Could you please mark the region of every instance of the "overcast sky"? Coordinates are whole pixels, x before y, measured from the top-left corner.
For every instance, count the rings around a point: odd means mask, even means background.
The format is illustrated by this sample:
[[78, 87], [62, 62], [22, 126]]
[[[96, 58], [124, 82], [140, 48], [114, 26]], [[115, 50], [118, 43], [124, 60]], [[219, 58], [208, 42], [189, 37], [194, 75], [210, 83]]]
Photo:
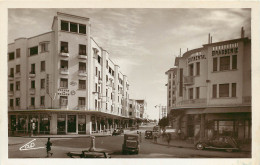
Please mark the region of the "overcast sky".
[[167, 79], [165, 72], [174, 65], [174, 60], [175, 56], [179, 55], [181, 47], [183, 54], [188, 48], [189, 50], [200, 47], [208, 42], [208, 32], [213, 36], [213, 42], [239, 38], [241, 27], [244, 26], [246, 36], [251, 38], [251, 9], [9, 9], [8, 22], [8, 42], [11, 43], [17, 38], [22, 37], [30, 37], [50, 31], [53, 19], [57, 12], [61, 12], [90, 18], [91, 26], [91, 35], [99, 45], [108, 51], [112, 60], [120, 66], [122, 73], [127, 75], [130, 83], [130, 98], [137, 99], [146, 99], [148, 104], [148, 110], [149, 118], [154, 119], [158, 119], [158, 110], [154, 106], [159, 104], [166, 105], [167, 101], [167, 90], [165, 86]]

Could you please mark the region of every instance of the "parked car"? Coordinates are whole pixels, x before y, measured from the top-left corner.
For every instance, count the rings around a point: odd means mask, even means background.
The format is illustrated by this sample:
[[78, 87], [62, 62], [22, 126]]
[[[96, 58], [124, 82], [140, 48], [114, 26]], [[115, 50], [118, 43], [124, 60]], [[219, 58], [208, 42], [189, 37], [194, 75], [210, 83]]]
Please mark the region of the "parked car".
[[111, 157], [108, 153], [100, 151], [91, 151], [85, 150], [81, 152], [71, 152], [67, 153], [68, 156], [72, 158], [111, 158]]
[[154, 126], [153, 129], [154, 132], [159, 132], [160, 128], [159, 126]]
[[122, 131], [119, 129], [115, 129], [112, 134], [112, 136], [121, 135]]
[[140, 149], [139, 134], [125, 134], [124, 137], [124, 142], [122, 146], [122, 154], [134, 153], [138, 154]]
[[234, 138], [227, 136], [218, 136], [210, 140], [202, 140], [198, 141], [195, 145], [195, 148], [199, 150], [202, 150], [206, 148], [211, 149], [216, 149], [225, 150], [229, 152], [236, 151], [240, 150], [239, 149], [239, 147], [237, 143]]
[[145, 139], [152, 139], [153, 137], [153, 131], [151, 130], [146, 130], [145, 133]]

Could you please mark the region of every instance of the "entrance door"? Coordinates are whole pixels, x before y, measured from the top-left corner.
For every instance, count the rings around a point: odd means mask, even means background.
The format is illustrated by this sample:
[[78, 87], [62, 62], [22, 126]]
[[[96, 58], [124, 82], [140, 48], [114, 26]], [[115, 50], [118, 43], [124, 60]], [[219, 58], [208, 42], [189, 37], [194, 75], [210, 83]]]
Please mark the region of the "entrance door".
[[68, 128], [67, 132], [70, 133], [76, 133], [76, 115], [68, 115], [68, 127], [66, 128]]

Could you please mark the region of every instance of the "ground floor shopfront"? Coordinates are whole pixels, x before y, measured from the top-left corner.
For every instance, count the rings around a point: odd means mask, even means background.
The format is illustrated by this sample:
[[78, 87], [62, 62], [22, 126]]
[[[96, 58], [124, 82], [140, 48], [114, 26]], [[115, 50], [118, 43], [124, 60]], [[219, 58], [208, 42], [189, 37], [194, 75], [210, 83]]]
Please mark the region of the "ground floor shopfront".
[[105, 132], [110, 132], [114, 129], [118, 127], [128, 128], [129, 119], [114, 115], [109, 114], [88, 112], [70, 111], [60, 111], [56, 112], [52, 111], [21, 111], [15, 112], [9, 112], [8, 117], [8, 124], [9, 136], [26, 135], [34, 134], [32, 135], [41, 134], [53, 134], [51, 135], [60, 134], [87, 134], [87, 135], [96, 133]]
[[234, 107], [230, 108], [224, 107], [226, 108], [212, 108], [190, 109], [182, 109], [177, 111], [183, 111], [183, 113], [174, 119], [173, 125], [176, 130], [181, 130], [181, 137], [184, 139], [191, 139], [194, 141], [204, 138], [206, 139], [210, 139], [216, 136], [222, 135], [227, 136], [231, 136], [238, 140], [243, 142], [247, 142], [251, 141], [252, 128], [251, 123], [251, 107]]

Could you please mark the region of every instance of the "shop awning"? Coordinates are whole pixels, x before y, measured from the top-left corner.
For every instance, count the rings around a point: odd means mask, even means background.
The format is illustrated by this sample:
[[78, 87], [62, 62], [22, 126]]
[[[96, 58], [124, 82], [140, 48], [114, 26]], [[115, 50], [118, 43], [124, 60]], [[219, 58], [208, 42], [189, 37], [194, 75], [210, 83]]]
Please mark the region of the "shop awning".
[[207, 108], [202, 112], [205, 113], [240, 113], [247, 112], [247, 113], [251, 112], [251, 106], [248, 106], [244, 107], [215, 107]]

